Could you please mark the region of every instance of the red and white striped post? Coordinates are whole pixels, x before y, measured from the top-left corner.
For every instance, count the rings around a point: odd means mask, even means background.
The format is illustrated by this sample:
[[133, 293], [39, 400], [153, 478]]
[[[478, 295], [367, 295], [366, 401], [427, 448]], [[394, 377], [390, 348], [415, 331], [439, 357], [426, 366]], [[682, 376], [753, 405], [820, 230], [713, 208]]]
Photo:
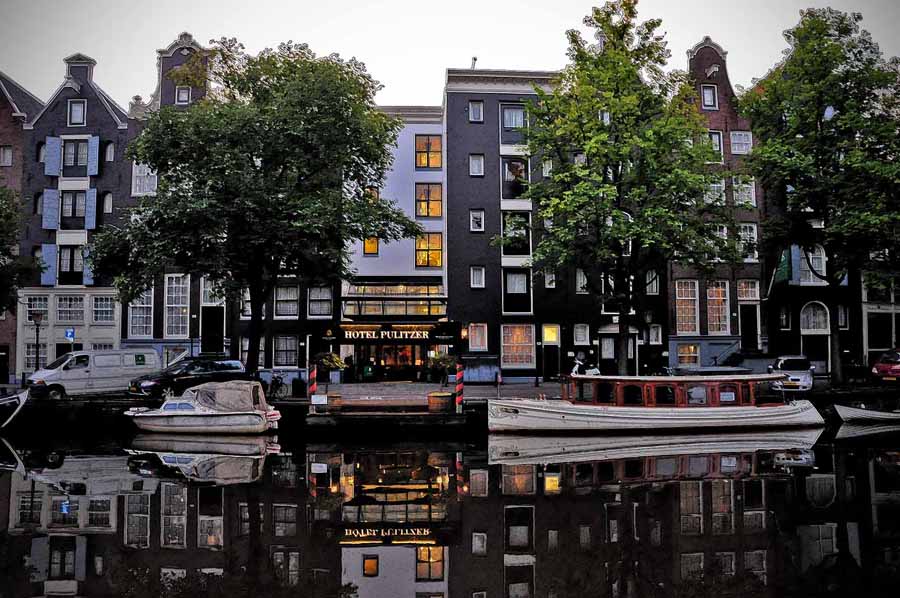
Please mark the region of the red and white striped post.
[[312, 395], [317, 394], [317, 369], [314, 363], [309, 370], [308, 376], [307, 395], [311, 399]]
[[457, 413], [462, 413], [462, 405], [464, 398], [464, 367], [462, 362], [457, 363], [456, 375], [455, 400]]

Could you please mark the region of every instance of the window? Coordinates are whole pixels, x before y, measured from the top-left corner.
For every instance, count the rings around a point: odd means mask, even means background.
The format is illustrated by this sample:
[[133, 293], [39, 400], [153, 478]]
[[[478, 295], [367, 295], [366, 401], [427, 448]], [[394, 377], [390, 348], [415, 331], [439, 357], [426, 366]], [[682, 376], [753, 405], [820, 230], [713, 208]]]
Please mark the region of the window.
[[503, 116], [503, 129], [520, 129], [525, 127], [525, 110], [523, 106], [503, 106], [502, 110]]
[[712, 533], [717, 535], [734, 533], [734, 521], [733, 514], [734, 510], [733, 485], [733, 480], [712, 480], [711, 485], [712, 529]]
[[48, 296], [29, 296], [27, 299], [27, 322], [33, 322], [33, 314], [39, 313], [45, 322], [48, 317]]
[[679, 334], [697, 334], [699, 331], [698, 314], [698, 303], [697, 280], [676, 280], [676, 332]]
[[711, 281], [707, 283], [707, 321], [708, 331], [710, 335], [728, 335], [730, 331], [729, 310], [728, 281], [719, 280], [717, 281]]
[[362, 555], [362, 563], [363, 575], [366, 577], [377, 577], [379, 574], [379, 559], [378, 555]]
[[415, 267], [442, 267], [442, 233], [426, 233], [417, 237], [415, 249]]
[[506, 324], [501, 326], [502, 343], [501, 362], [501, 367], [524, 369], [535, 367], [534, 325], [522, 324]]
[[86, 196], [85, 192], [62, 192], [62, 211], [61, 215], [64, 217], [85, 217]]
[[743, 223], [739, 225], [739, 237], [745, 262], [754, 262], [758, 260], [757, 241], [757, 225], [754, 223]]
[[838, 305], [837, 309], [838, 311], [838, 325], [840, 329], [849, 329], [849, 313], [847, 305]]
[[113, 197], [112, 193], [108, 192], [103, 195], [102, 204], [102, 212], [105, 214], [111, 214], [113, 211]]
[[440, 135], [415, 135], [415, 164], [416, 168], [441, 168], [442, 164], [442, 139]]
[[484, 210], [480, 209], [476, 209], [469, 212], [470, 232], [485, 232], [485, 224], [484, 220], [485, 214]]
[[71, 549], [70, 543], [67, 550], [65, 547], [56, 548], [50, 551], [50, 564], [48, 574], [48, 578], [52, 580], [57, 579], [72, 579], [75, 575], [75, 551]]
[[129, 307], [129, 337], [153, 337], [152, 327], [153, 301], [153, 289], [147, 289], [136, 298]]
[[730, 131], [731, 153], [742, 155], [749, 154], [752, 148], [752, 133], [749, 131]]
[[286, 550], [275, 550], [272, 554], [272, 563], [277, 577], [282, 583], [290, 586], [294, 586], [298, 584], [300, 580], [300, 553], [295, 550], [290, 551]]
[[485, 266], [470, 266], [470, 288], [485, 288]]
[[189, 307], [189, 275], [177, 274], [171, 274], [165, 276], [165, 336], [170, 337], [188, 337]]
[[105, 146], [104, 155], [104, 160], [107, 162], [115, 162], [115, 142], [107, 142]]
[[585, 153], [581, 152], [576, 152], [573, 157], [573, 161], [575, 165], [586, 165], [586, 157]]
[[416, 581], [442, 581], [444, 578], [444, 548], [440, 546], [418, 546], [416, 549]]
[[441, 217], [442, 213], [442, 185], [439, 183], [415, 183], [416, 205], [416, 217]]
[[64, 144], [64, 166], [87, 166], [88, 150], [88, 145], [87, 141], [66, 141]]
[[191, 86], [176, 86], [175, 91], [175, 105], [188, 105], [191, 100]]
[[375, 237], [371, 237], [373, 238], [368, 238], [363, 241], [363, 255], [368, 256], [377, 256], [379, 252], [379, 239]]
[[298, 336], [276, 336], [274, 340], [274, 359], [273, 366], [278, 367], [297, 367], [298, 363]]
[[[90, 348], [94, 351], [111, 351], [115, 348], [113, 343], [92, 343]], [[141, 356], [136, 356], [136, 358], [143, 357]]]
[[275, 294], [275, 316], [280, 317], [296, 317], [299, 313], [299, 287], [295, 286], [277, 286]]
[[812, 251], [804, 252], [806, 255], [801, 255], [800, 262], [800, 280], [801, 284], [820, 284], [824, 282], [815, 274], [817, 273], [822, 276], [826, 275], [826, 259], [824, 249], [820, 246], [816, 246]]
[[788, 306], [781, 306], [779, 314], [779, 325], [780, 329], [785, 330], [790, 330], [792, 327], [791, 317], [791, 313]]
[[38, 193], [34, 195], [33, 213], [37, 215], [43, 215], [43, 193]]
[[296, 505], [273, 505], [273, 525], [274, 533], [275, 537], [295, 536], [297, 532], [297, 509]]
[[[245, 337], [241, 337], [241, 350], [240, 361], [246, 365], [249, 351], [249, 338]], [[261, 337], [259, 341], [258, 365], [262, 366], [265, 362], [265, 339]]]
[[549, 178], [552, 176], [553, 164], [552, 159], [546, 159], [542, 161], [542, 176], [545, 178]]
[[662, 326], [658, 324], [652, 324], [649, 328], [649, 344], [654, 345], [662, 345]]
[[211, 279], [208, 277], [201, 277], [201, 304], [205, 306], [210, 305], [224, 305], [224, 293], [218, 281]]
[[829, 331], [830, 327], [827, 310], [823, 304], [816, 302], [811, 302], [804, 306], [800, 314], [800, 327], [802, 332], [816, 332], [821, 333]]
[[488, 332], [486, 323], [470, 323], [468, 327], [468, 335], [469, 351], [487, 351], [488, 349], [487, 334]]
[[97, 297], [93, 297], [93, 320], [95, 323], [108, 322], [110, 323], [114, 321], [115, 298], [108, 296], [99, 296]]
[[13, 155], [12, 146], [8, 145], [0, 145], [0, 166], [12, 166], [13, 162]]
[[590, 548], [591, 544], [591, 525], [579, 525], [579, 544], [582, 549], [586, 549]]
[[718, 110], [718, 104], [717, 85], [701, 85], [702, 107], [706, 109]]
[[[757, 576], [763, 584], [767, 583], [766, 579], [767, 563], [766, 558], [767, 550], [744, 551], [744, 571]], [[829, 555], [837, 552], [836, 543], [833, 539], [834, 530], [828, 524], [817, 526], [808, 526], [812, 528], [828, 528], [825, 534], [831, 533], [832, 535]], [[821, 536], [817, 548], [826, 546], [830, 541], [822, 542]], [[826, 555], [825, 550], [822, 550], [823, 559]]]
[[308, 308], [308, 315], [311, 317], [330, 317], [332, 314], [332, 287], [322, 286], [324, 287], [313, 287], [309, 289]]
[[720, 205], [725, 203], [725, 181], [722, 179], [710, 184], [704, 198], [707, 203]]
[[681, 579], [686, 580], [695, 579], [703, 577], [704, 559], [704, 553], [683, 553], [681, 556], [681, 563], [680, 567], [681, 571]]
[[530, 495], [535, 494], [535, 465], [501, 465], [502, 485], [502, 493], [505, 495]]
[[502, 232], [503, 242], [500, 253], [504, 256], [528, 256], [531, 254], [530, 223], [530, 213], [526, 212], [503, 212], [502, 217]]
[[480, 556], [485, 556], [487, 553], [487, 534], [483, 532], [472, 532], [472, 544], [471, 551], [473, 555]]
[[501, 199], [519, 199], [525, 192], [528, 185], [528, 166], [527, 161], [521, 158], [502, 158], [502, 164], [503, 174]]
[[470, 495], [473, 497], [488, 497], [488, 483], [489, 475], [488, 470], [470, 470]]
[[677, 347], [677, 361], [679, 365], [700, 365], [699, 356], [699, 345], [693, 344], [679, 344]]
[[111, 527], [111, 522], [110, 515], [112, 502], [110, 498], [96, 497], [91, 497], [88, 502], [88, 526], [93, 527], [107, 528]]
[[708, 136], [711, 146], [713, 150], [718, 156], [716, 162], [723, 162], [723, 156], [722, 131], [709, 131]]
[[52, 498], [50, 513], [51, 517], [50, 525], [54, 526], [65, 527], [73, 527], [78, 525], [78, 511], [79, 505], [77, 496], [71, 500], [67, 497]]
[[587, 278], [585, 273], [581, 268], [576, 269], [575, 285], [576, 293], [581, 294], [588, 294], [588, 283]]
[[544, 272], [544, 287], [547, 289], [552, 289], [556, 288], [556, 276], [555, 272]]
[[483, 122], [484, 118], [483, 110], [484, 106], [483, 101], [478, 100], [468, 101], [468, 122], [479, 123]]
[[508, 294], [528, 294], [527, 274], [520, 272], [505, 272], [506, 292]]
[[39, 163], [45, 163], [46, 159], [46, 144], [40, 141], [37, 145], [37, 159]]
[[149, 531], [150, 497], [146, 494], [131, 494], [126, 496], [126, 521], [125, 538], [124, 543], [128, 546], [139, 548], [145, 548], [149, 547]]
[[84, 296], [57, 296], [57, 320], [61, 322], [81, 322], [84, 318]]
[[41, 343], [39, 346], [34, 343], [28, 343], [26, 346], [25, 369], [31, 371], [44, 368], [47, 363], [47, 347], [46, 343]]
[[744, 206], [757, 207], [755, 191], [755, 183], [754, 179], [742, 179], [734, 176], [732, 180], [733, 188], [734, 204], [743, 204]]
[[646, 273], [646, 295], [659, 295], [659, 276], [655, 270], [648, 270]]
[[186, 542], [187, 488], [178, 484], [162, 484], [161, 509], [162, 518], [161, 547], [170, 547], [185, 548]]
[[610, 336], [601, 337], [600, 359], [615, 359], [616, 338]]
[[573, 329], [574, 335], [574, 344], [579, 345], [587, 345], [590, 343], [589, 334], [589, 324], [580, 323], [574, 325]]
[[469, 162], [469, 176], [484, 176], [484, 154], [469, 154], [468, 164]]
[[85, 126], [86, 122], [86, 100], [68, 100], [68, 126]]
[[[239, 503], [239, 525], [240, 523], [238, 534], [240, 536], [246, 536], [250, 534], [251, 527], [249, 507], [247, 503]], [[264, 505], [258, 502], [258, 516], [257, 529], [261, 534], [264, 518]]]
[[759, 290], [759, 281], [752, 279], [739, 279], [737, 282], [737, 297], [739, 301], [754, 301], [760, 299]]
[[156, 195], [157, 187], [157, 175], [149, 166], [142, 164], [133, 164], [132, 177], [132, 196]]

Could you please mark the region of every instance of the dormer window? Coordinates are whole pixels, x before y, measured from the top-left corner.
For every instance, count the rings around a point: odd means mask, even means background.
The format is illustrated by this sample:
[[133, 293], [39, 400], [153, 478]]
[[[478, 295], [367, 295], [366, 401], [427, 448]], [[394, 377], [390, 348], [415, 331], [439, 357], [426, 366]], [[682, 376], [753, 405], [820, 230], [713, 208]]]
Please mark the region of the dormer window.
[[68, 126], [72, 127], [75, 126], [86, 126], [86, 100], [68, 100]]
[[186, 105], [190, 104], [191, 100], [191, 88], [188, 86], [176, 86], [175, 97], [175, 105]]
[[717, 85], [701, 85], [701, 92], [702, 108], [709, 110], [718, 110]]

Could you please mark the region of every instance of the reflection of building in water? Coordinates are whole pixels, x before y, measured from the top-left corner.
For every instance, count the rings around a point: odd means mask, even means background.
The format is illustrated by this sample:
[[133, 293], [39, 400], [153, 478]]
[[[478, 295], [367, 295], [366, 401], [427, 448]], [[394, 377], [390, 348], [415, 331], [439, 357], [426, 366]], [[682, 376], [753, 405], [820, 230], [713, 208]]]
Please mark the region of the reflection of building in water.
[[461, 473], [465, 497], [463, 502], [461, 543], [450, 551], [454, 566], [449, 580], [455, 595], [522, 597], [541, 596], [579, 596], [588, 590], [611, 596], [657, 595], [696, 578], [745, 575], [751, 587], [763, 588], [781, 559], [772, 512], [787, 489], [788, 470], [776, 465], [773, 453], [750, 453], [639, 457], [628, 459], [547, 464], [466, 462]]
[[310, 495], [316, 520], [313, 533], [315, 537], [336, 537], [341, 553], [341, 582], [357, 585], [359, 598], [389, 598], [394, 596], [439, 597], [449, 596], [450, 546], [458, 540], [459, 516], [456, 487], [456, 454], [447, 450], [427, 450], [421, 447], [408, 449], [364, 450], [343, 453], [323, 447], [308, 447], [307, 462]]
[[219, 486], [192, 482], [166, 468], [148, 471], [144, 460], [129, 472], [128, 456], [67, 458], [60, 469], [29, 472], [27, 477], [8, 473], [10, 563], [27, 562], [34, 569], [29, 579], [23, 579], [24, 588], [30, 583], [30, 595], [120, 595], [115, 582], [124, 569], [149, 569], [154, 579], [166, 580], [194, 573], [243, 575], [253, 571], [274, 576], [286, 585], [319, 583], [327, 595], [337, 592], [338, 572], [333, 565], [340, 557], [326, 545], [312, 549], [308, 543], [306, 508], [307, 493], [302, 467], [298, 468], [289, 454], [267, 456], [265, 473], [254, 483]]

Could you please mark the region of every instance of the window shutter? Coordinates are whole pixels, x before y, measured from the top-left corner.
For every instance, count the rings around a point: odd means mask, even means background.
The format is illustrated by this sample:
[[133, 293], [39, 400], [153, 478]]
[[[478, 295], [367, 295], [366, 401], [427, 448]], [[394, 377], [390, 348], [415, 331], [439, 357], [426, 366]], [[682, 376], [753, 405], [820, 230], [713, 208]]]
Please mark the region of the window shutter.
[[796, 245], [792, 245], [790, 250], [791, 252], [791, 283], [800, 283], [800, 277], [801, 261], [805, 259], [802, 254], [802, 250]]
[[90, 176], [96, 176], [99, 171], [99, 153], [100, 139], [96, 136], [90, 136], [88, 143], [88, 155], [87, 174]]
[[33, 538], [31, 542], [30, 563], [32, 569], [30, 578], [31, 582], [41, 582], [46, 580], [48, 576], [50, 556], [49, 537], [41, 537], [37, 538]]
[[85, 218], [85, 230], [92, 230], [96, 228], [97, 198], [97, 191], [95, 188], [91, 188], [86, 191]]
[[45, 140], [45, 151], [44, 174], [48, 176], [61, 176], [62, 146], [61, 138], [48, 136]]
[[58, 229], [59, 223], [59, 191], [56, 189], [44, 189], [42, 200], [42, 229], [53, 230]]
[[86, 576], [86, 561], [87, 555], [86, 546], [87, 540], [86, 536], [78, 535], [75, 539], [76, 546], [75, 553], [75, 579], [78, 581], [84, 581]]
[[41, 285], [52, 286], [56, 284], [57, 274], [57, 245], [53, 244], [42, 244], [42, 261], [44, 262], [45, 268], [41, 275]]
[[83, 285], [94, 285], [94, 279], [92, 270], [91, 266], [89, 262], [89, 250], [87, 246], [82, 249], [83, 261]]

